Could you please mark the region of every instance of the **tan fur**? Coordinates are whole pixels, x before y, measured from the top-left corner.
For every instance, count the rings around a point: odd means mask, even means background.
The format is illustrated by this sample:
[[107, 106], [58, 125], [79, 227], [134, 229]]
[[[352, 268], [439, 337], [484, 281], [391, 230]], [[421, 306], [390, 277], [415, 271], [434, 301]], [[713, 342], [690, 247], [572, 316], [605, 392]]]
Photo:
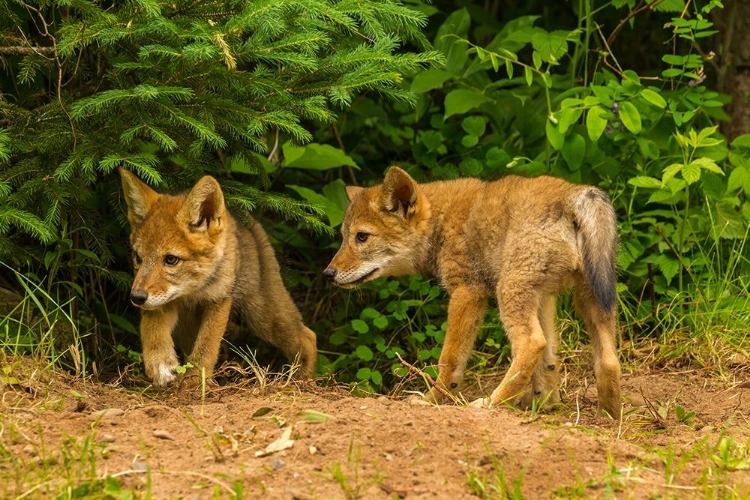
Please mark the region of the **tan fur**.
[[[509, 176], [491, 183], [473, 179], [417, 184], [406, 172], [394, 166], [387, 173], [383, 184], [369, 188], [346, 188], [350, 202], [342, 227], [343, 244], [324, 273], [339, 286], [350, 288], [383, 275], [419, 274], [436, 276], [450, 295], [447, 332], [439, 364], [439, 384], [454, 391], [462, 381], [464, 370], [484, 314], [488, 297], [495, 295], [512, 350], [512, 363], [503, 381], [489, 398], [489, 403], [517, 402], [528, 407], [535, 397], [553, 403], [559, 401], [555, 296], [575, 284], [575, 303], [592, 339], [600, 409], [618, 419], [621, 414], [620, 391], [620, 368], [616, 348], [616, 326], [614, 264], [617, 237], [614, 210], [603, 192], [594, 187], [577, 185], [551, 177], [528, 178]], [[437, 390], [430, 397], [436, 399]]]
[[[313, 376], [317, 355], [315, 334], [303, 324], [300, 314], [283, 284], [275, 254], [260, 223], [246, 229], [226, 211], [222, 191], [216, 180], [209, 176], [203, 177], [189, 193], [175, 196], [156, 193], [131, 173], [120, 169], [131, 229], [130, 239], [135, 261], [135, 276], [130, 298], [148, 296], [140, 306], [142, 310], [140, 329], [146, 375], [159, 387], [175, 380], [178, 361], [175, 346], [179, 348], [194, 367], [186, 378], [187, 384], [195, 384], [202, 369], [210, 379], [218, 358], [220, 345], [230, 320], [245, 327], [258, 337], [280, 348], [290, 361], [298, 358], [303, 376]], [[175, 265], [167, 265], [168, 254], [180, 259]]]

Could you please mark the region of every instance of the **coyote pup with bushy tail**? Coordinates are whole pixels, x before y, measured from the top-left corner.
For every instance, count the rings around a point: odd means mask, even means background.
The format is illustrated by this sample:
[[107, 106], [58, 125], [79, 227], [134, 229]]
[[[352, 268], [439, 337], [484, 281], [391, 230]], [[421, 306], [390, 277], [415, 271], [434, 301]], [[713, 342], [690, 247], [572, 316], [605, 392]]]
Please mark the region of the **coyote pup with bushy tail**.
[[219, 355], [220, 345], [230, 319], [281, 350], [289, 360], [298, 359], [302, 376], [313, 376], [316, 360], [316, 335], [302, 323], [300, 314], [283, 284], [274, 251], [260, 223], [246, 229], [226, 210], [222, 190], [214, 178], [205, 175], [189, 193], [175, 196], [157, 193], [128, 171], [120, 169], [131, 229], [130, 241], [133, 251], [135, 276], [129, 299], [142, 310], [140, 329], [146, 375], [158, 386], [164, 386], [175, 379], [178, 360], [175, 343], [193, 366], [184, 379], [188, 386], [200, 382], [201, 369], [210, 379]]
[[[390, 167], [382, 184], [370, 188], [346, 187], [349, 204], [342, 227], [343, 243], [323, 275], [341, 287], [350, 288], [382, 276], [417, 274], [436, 276], [450, 295], [447, 331], [439, 363], [438, 385], [454, 391], [462, 381], [466, 364], [483, 318], [488, 298], [494, 293], [512, 349], [512, 363], [503, 380], [488, 399], [476, 400], [475, 405], [488, 406], [510, 401], [528, 407], [535, 398], [552, 403], [560, 401], [555, 318], [557, 294], [574, 284], [574, 302], [592, 339], [599, 408], [615, 418], [621, 417], [620, 368], [616, 347], [616, 311], [615, 266], [617, 235], [615, 212], [606, 194], [598, 188], [573, 184], [547, 176], [532, 178], [508, 176], [491, 183], [469, 178], [420, 184], [398, 167]], [[429, 399], [438, 400], [438, 392], [432, 389]]]

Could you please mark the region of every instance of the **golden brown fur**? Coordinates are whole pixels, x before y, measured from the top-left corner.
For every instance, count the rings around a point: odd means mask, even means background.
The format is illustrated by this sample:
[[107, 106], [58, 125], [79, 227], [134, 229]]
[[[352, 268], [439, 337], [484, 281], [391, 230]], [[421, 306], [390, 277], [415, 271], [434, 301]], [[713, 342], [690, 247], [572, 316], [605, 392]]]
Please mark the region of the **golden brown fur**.
[[174, 379], [178, 361], [175, 345], [186, 355], [186, 360], [195, 367], [186, 377], [189, 384], [194, 384], [201, 368], [210, 379], [217, 361], [221, 342], [230, 319], [245, 327], [258, 337], [280, 348], [290, 361], [298, 357], [303, 376], [313, 376], [317, 354], [315, 334], [303, 324], [300, 314], [283, 284], [275, 254], [260, 223], [246, 229], [225, 209], [222, 191], [216, 180], [208, 176], [202, 178], [189, 193], [175, 196], [156, 193], [129, 171], [120, 170], [128, 211], [136, 273], [130, 299], [143, 310], [140, 328], [146, 374], [157, 386], [166, 385]]
[[343, 244], [324, 273], [339, 286], [352, 287], [382, 275], [422, 274], [436, 276], [450, 295], [447, 332], [439, 364], [439, 384], [454, 391], [462, 381], [464, 370], [484, 314], [488, 297], [495, 295], [512, 350], [513, 361], [504, 379], [488, 400], [491, 405], [513, 400], [528, 406], [534, 397], [553, 402], [559, 401], [555, 322], [555, 298], [560, 292], [575, 284], [575, 306], [585, 321], [592, 339], [600, 409], [617, 418], [620, 414], [620, 367], [616, 350], [615, 289], [616, 219], [606, 194], [594, 187], [577, 185], [551, 177], [525, 178], [512, 175], [491, 183], [470, 179], [418, 184], [400, 168], [390, 168], [383, 184], [370, 188], [347, 187], [350, 202], [342, 228]]

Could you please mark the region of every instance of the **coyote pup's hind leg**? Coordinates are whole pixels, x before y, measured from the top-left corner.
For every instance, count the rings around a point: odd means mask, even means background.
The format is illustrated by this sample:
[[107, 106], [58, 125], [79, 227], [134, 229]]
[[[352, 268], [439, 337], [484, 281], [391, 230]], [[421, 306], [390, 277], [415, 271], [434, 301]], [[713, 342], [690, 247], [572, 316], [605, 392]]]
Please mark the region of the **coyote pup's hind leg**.
[[574, 304], [577, 311], [584, 319], [587, 331], [592, 341], [593, 346], [594, 368], [596, 380], [599, 412], [606, 411], [612, 418], [619, 419], [622, 411], [621, 398], [621, 370], [616, 347], [616, 319], [614, 307], [611, 311], [605, 311], [597, 304], [588, 286], [583, 279], [578, 279], [576, 285], [574, 295]]
[[493, 406], [507, 401], [513, 402], [523, 395], [527, 390], [537, 366], [542, 358], [548, 343], [541, 323], [539, 319], [540, 298], [533, 288], [524, 283], [513, 283], [500, 281], [497, 297], [503, 323], [512, 348], [512, 362], [503, 380], [490, 396], [489, 404]]
[[540, 359], [531, 377], [531, 388], [519, 401], [519, 407], [528, 409], [532, 408], [534, 399], [549, 405], [560, 402], [559, 381], [559, 367], [557, 359], [558, 334], [555, 327], [556, 311], [556, 295], [548, 295], [540, 301], [538, 317], [547, 342]]

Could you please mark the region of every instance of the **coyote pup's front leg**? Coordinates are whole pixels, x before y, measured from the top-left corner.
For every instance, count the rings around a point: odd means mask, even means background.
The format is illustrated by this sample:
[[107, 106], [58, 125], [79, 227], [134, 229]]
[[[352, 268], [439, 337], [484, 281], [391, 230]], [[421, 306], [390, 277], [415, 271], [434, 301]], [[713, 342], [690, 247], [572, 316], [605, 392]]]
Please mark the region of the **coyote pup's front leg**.
[[[487, 303], [487, 294], [480, 290], [468, 287], [459, 287], [451, 293], [448, 309], [448, 324], [446, 335], [439, 362], [439, 369], [438, 384], [449, 391], [454, 391], [462, 382], [467, 361], [470, 354], [479, 329], [482, 323]], [[437, 390], [433, 388], [424, 398], [431, 402], [439, 402], [442, 398]]]
[[219, 355], [220, 345], [225, 332], [231, 311], [232, 299], [227, 298], [219, 302], [207, 304], [203, 312], [201, 322], [192, 352], [188, 355], [188, 360], [193, 366], [186, 374], [184, 382], [187, 386], [194, 386], [199, 385], [204, 375], [206, 379], [211, 378]]
[[165, 307], [158, 310], [149, 310], [143, 311], [140, 327], [140, 332], [143, 349], [143, 357], [146, 374], [155, 386], [165, 386], [176, 378], [176, 369], [178, 365], [178, 361], [172, 337], [172, 333], [177, 323], [178, 315], [176, 308], [172, 307]]

